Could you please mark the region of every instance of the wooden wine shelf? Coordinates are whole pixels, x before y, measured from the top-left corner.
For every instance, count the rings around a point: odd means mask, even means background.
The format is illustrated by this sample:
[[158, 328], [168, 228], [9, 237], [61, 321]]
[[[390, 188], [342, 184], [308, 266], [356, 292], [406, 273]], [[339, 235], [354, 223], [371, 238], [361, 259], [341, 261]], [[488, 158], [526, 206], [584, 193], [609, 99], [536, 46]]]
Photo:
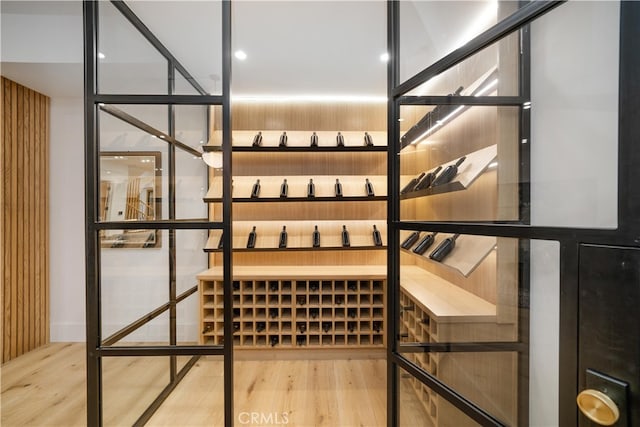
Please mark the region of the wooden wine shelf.
[[[267, 202], [318, 202], [385, 201], [387, 192], [387, 181], [385, 176], [356, 176], [352, 175], [336, 176], [322, 176], [296, 175], [294, 176], [234, 176], [233, 183], [234, 202], [254, 203]], [[212, 181], [207, 193], [203, 200], [207, 202], [221, 202], [222, 188], [222, 177], [216, 177]], [[259, 198], [250, 198], [253, 186], [257, 179], [260, 179], [261, 189]], [[334, 186], [336, 178], [340, 179], [343, 189], [344, 197], [335, 197]], [[288, 197], [280, 198], [280, 187], [285, 178], [289, 186]], [[310, 179], [314, 181], [315, 191], [315, 197], [307, 197], [307, 185]], [[365, 186], [366, 179], [369, 179], [373, 186], [375, 195], [370, 197], [366, 195]]]
[[[232, 149], [233, 152], [252, 152], [256, 153], [263, 152], [294, 152], [298, 153], [305, 152], [387, 152], [387, 146], [375, 146], [371, 147], [363, 146], [347, 146], [343, 147], [331, 146], [308, 147], [296, 146], [281, 147], [275, 146], [264, 146], [260, 147], [242, 146], [234, 146]], [[203, 152], [209, 152], [222, 151], [222, 146], [203, 145]]]
[[[429, 254], [445, 239], [453, 235], [445, 233], [438, 233], [433, 244], [424, 254], [420, 255], [413, 252], [413, 248], [419, 243], [416, 242], [409, 250], [401, 249], [404, 252], [420, 258], [432, 263], [436, 263], [446, 266], [455, 270], [467, 278], [491, 252], [496, 246], [498, 240], [494, 237], [488, 236], [460, 235], [456, 240], [456, 245], [452, 252], [441, 262], [434, 261], [429, 258]], [[401, 231], [401, 243], [412, 233], [407, 231]], [[421, 238], [431, 233], [430, 232], [420, 234]]]
[[[497, 156], [497, 145], [493, 145], [466, 155], [465, 161], [460, 165], [457, 176], [451, 182], [417, 191], [410, 192], [400, 195], [401, 200], [409, 199], [444, 193], [464, 190], [468, 188], [482, 173], [486, 171], [490, 164], [496, 160]], [[414, 176], [409, 177], [405, 176], [402, 180], [402, 184], [400, 188], [403, 188]], [[442, 165], [442, 171], [449, 165], [453, 165], [457, 162], [458, 158]], [[437, 167], [425, 172], [433, 172]]]
[[[317, 252], [324, 251], [335, 251], [372, 250], [386, 250], [386, 246], [351, 246], [347, 247], [339, 246], [324, 246], [319, 248], [309, 247], [291, 247], [283, 248], [273, 247], [251, 248], [234, 248], [232, 252], [276, 252], [280, 251], [284, 253], [290, 252], [311, 251]], [[208, 247], [204, 247], [204, 252], [211, 253], [222, 252], [222, 249]], [[208, 243], [210, 243], [215, 245], [217, 241], [213, 241]]]
[[[386, 249], [386, 220], [342, 221], [306, 221], [235, 221], [233, 225], [234, 230], [233, 243], [234, 251], [257, 251], [320, 250], [355, 250]], [[214, 252], [218, 250], [218, 245], [222, 230], [212, 230], [204, 250], [208, 252]], [[278, 249], [279, 235], [283, 225], [287, 227], [288, 242], [286, 248]], [[321, 248], [312, 248], [312, 234], [316, 224], [321, 234]], [[341, 240], [342, 225], [346, 225], [350, 235], [351, 247], [343, 247]], [[246, 245], [249, 233], [255, 225], [257, 236], [255, 248], [247, 249]], [[381, 235], [383, 246], [374, 246], [372, 234], [375, 223]]]
[[416, 266], [401, 266], [401, 287], [403, 292], [411, 297], [430, 318], [440, 323], [467, 322], [496, 322], [496, 306], [469, 292], [445, 280], [438, 276]]
[[[311, 266], [236, 266], [233, 272], [233, 299], [234, 345], [244, 349], [349, 348], [381, 348], [385, 347], [386, 267], [366, 265], [356, 266]], [[222, 268], [212, 268], [198, 275], [201, 304], [200, 316], [202, 329], [199, 343], [213, 345], [222, 344], [224, 339], [223, 298], [224, 294]]]
[[[383, 152], [387, 150], [387, 132], [375, 131], [369, 132], [373, 139], [374, 146], [364, 146], [364, 132], [354, 131], [342, 131], [345, 143], [344, 147], [336, 147], [336, 136], [338, 131], [316, 131], [319, 138], [318, 147], [310, 147], [310, 138], [313, 131], [289, 131], [283, 130], [287, 132], [288, 142], [286, 147], [278, 147], [280, 136], [283, 131], [263, 130], [237, 130], [233, 132], [232, 151], [237, 152], [247, 151], [252, 152], [357, 152], [361, 151], [368, 152]], [[212, 140], [202, 147], [204, 151], [221, 151], [220, 141]], [[262, 132], [263, 140], [261, 147], [252, 147], [253, 137], [260, 131]]]
[[[286, 198], [274, 197], [246, 198], [233, 198], [231, 202], [238, 203], [270, 203], [311, 202], [309, 203], [318, 202], [360, 202], [383, 201], [387, 201], [387, 195], [383, 196], [372, 196], [374, 197], [360, 196], [332, 197], [284, 197]], [[208, 203], [222, 203], [222, 197], [206, 197], [202, 199]]]

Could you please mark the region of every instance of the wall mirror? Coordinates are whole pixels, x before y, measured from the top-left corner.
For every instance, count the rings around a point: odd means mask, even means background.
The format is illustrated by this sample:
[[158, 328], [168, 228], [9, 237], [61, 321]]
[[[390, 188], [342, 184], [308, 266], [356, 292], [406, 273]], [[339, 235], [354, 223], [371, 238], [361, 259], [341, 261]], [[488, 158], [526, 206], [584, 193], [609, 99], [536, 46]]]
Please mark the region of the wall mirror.
[[[161, 213], [161, 177], [162, 171], [161, 152], [101, 152], [100, 159], [100, 202], [98, 215], [100, 221], [106, 222], [117, 221], [150, 221], [160, 219]], [[147, 248], [160, 247], [160, 230], [130, 229], [128, 230], [101, 230], [101, 247], [118, 248]]]

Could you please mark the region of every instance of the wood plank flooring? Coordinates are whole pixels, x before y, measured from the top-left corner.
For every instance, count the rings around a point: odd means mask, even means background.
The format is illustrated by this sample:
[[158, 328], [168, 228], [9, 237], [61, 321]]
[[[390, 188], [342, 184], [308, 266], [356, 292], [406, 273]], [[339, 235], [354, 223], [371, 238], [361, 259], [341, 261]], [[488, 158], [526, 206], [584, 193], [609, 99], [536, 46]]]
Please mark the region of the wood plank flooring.
[[[382, 359], [337, 360], [237, 361], [235, 365], [235, 426], [273, 425], [350, 427], [386, 425], [386, 361]], [[86, 424], [85, 373], [85, 356], [84, 343], [69, 344], [53, 343], [26, 354], [3, 365], [1, 371], [0, 422], [2, 426], [81, 426]], [[110, 358], [104, 360], [104, 426], [130, 426], [168, 382], [168, 358], [159, 357], [137, 358]], [[147, 424], [152, 426], [223, 426], [223, 367], [221, 357], [201, 358]], [[428, 425], [418, 405], [408, 402], [405, 408], [417, 410], [407, 420], [413, 426]], [[402, 405], [412, 395], [403, 393]], [[189, 358], [179, 358], [180, 367]]]

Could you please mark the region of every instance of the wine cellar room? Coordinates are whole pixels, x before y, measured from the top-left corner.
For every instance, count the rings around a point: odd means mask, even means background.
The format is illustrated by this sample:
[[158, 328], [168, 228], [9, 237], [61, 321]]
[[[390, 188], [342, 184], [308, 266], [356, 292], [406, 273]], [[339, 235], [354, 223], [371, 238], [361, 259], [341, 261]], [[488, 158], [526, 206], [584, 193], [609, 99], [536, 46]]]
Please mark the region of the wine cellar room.
[[[628, 184], [637, 178], [636, 122], [628, 117], [640, 101], [630, 76], [637, 75], [640, 8], [635, 2], [419, 1], [2, 1], [3, 206], [3, 320], [1, 425], [11, 426], [152, 425], [191, 426], [540, 426], [632, 425], [637, 419], [637, 368], [635, 348], [603, 352], [624, 336], [611, 332], [612, 312], [634, 323], [632, 303], [640, 294], [623, 287], [638, 278], [636, 191]], [[600, 293], [604, 281], [628, 294], [626, 305]], [[598, 331], [597, 346], [589, 346], [589, 330]], [[627, 252], [597, 252], [614, 246]], [[33, 27], [41, 42], [26, 34]]]

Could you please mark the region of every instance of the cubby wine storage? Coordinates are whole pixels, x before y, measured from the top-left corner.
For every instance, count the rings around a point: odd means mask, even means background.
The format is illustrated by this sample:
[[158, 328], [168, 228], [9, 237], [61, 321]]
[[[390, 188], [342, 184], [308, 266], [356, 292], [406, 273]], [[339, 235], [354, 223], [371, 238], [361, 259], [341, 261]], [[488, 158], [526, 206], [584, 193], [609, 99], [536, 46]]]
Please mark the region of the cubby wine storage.
[[[233, 300], [234, 345], [244, 348], [272, 348], [279, 349], [344, 347], [353, 348], [384, 348], [386, 274], [384, 267], [350, 266], [346, 269], [337, 267], [331, 272], [321, 268], [298, 268], [294, 267], [267, 269], [257, 276], [249, 269], [240, 267], [234, 271]], [[223, 288], [222, 273], [220, 269], [212, 269], [198, 275], [201, 300], [201, 344], [223, 344]], [[348, 272], [353, 268], [356, 272]]]
[[[514, 338], [512, 324], [500, 322], [498, 316], [503, 307], [489, 302], [419, 267], [407, 266], [402, 269], [400, 301], [400, 341], [407, 343], [446, 343], [508, 341]], [[423, 352], [404, 354], [415, 364], [445, 383], [463, 390], [466, 396], [499, 414], [504, 419], [513, 419], [516, 405], [516, 397], [511, 388], [517, 374], [516, 354], [505, 352], [483, 353], [464, 352], [454, 353]], [[419, 400], [423, 405], [434, 426], [458, 426], [469, 425], [469, 420], [449, 403], [415, 378], [409, 379]]]

